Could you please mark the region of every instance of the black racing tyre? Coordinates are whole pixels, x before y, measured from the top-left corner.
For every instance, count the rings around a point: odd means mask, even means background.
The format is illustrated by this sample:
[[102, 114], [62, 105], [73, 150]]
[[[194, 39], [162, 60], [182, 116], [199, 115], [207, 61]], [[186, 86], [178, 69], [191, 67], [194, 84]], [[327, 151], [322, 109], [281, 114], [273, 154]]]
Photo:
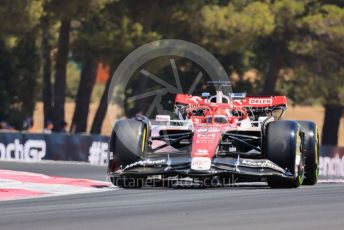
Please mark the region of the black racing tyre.
[[314, 122], [308, 121], [298, 121], [301, 127], [301, 129], [304, 134], [303, 146], [303, 150], [305, 158], [305, 178], [303, 182], [303, 185], [313, 185], [317, 183], [318, 179], [319, 169], [318, 171], [319, 157], [319, 135], [317, 126]]
[[[112, 135], [110, 141], [110, 149], [109, 158], [108, 173], [113, 173], [120, 168], [124, 168], [129, 165], [142, 159], [145, 149], [147, 141], [147, 125], [142, 121], [132, 118], [134, 119], [129, 119], [121, 120], [117, 121], [113, 129]], [[118, 177], [112, 177], [111, 180], [114, 185], [125, 188], [137, 188], [142, 187], [144, 178]]]
[[147, 137], [147, 127], [145, 123], [134, 118], [130, 119], [126, 119], [117, 121], [113, 129], [113, 130], [110, 142], [110, 150], [116, 158], [118, 160], [118, 164], [124, 167], [141, 159], [143, 155], [145, 149]]
[[300, 128], [298, 123], [294, 121], [274, 121], [267, 124], [265, 134], [263, 138], [263, 148], [268, 160], [269, 160], [278, 165], [284, 169], [288, 169], [294, 176], [292, 179], [280, 177], [279, 176], [266, 178], [268, 179], [268, 185], [272, 188], [296, 188], [300, 186], [303, 181], [304, 157], [302, 153], [302, 144], [301, 133]]

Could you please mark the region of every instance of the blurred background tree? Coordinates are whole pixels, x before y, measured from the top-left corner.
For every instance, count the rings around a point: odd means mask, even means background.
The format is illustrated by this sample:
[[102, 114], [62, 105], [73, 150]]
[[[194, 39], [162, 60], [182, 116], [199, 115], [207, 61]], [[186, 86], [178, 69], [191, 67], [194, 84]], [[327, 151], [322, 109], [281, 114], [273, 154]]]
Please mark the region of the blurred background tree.
[[0, 120], [6, 120], [17, 129], [21, 129], [24, 120], [32, 115], [35, 106], [37, 95], [38, 76], [40, 68], [39, 50], [36, 44], [36, 40], [38, 32], [38, 28], [39, 21], [43, 14], [43, 1], [37, 0], [5, 0], [1, 2], [0, 13], [0, 18], [1, 22], [0, 29], [0, 114]]
[[[100, 133], [107, 108], [107, 96], [112, 75], [119, 63], [133, 50], [141, 45], [158, 39], [171, 38], [187, 40], [202, 46], [215, 55], [225, 68], [236, 91], [243, 91], [256, 95], [286, 94], [293, 105], [310, 105], [319, 104], [324, 106], [325, 114], [322, 140], [324, 144], [337, 145], [339, 123], [343, 114], [344, 92], [344, 71], [343, 67], [344, 41], [344, 0], [246, 0], [140, 0], [2, 0], [0, 8], [0, 114], [0, 120], [5, 120], [20, 130], [23, 119], [32, 116], [36, 100], [42, 100], [44, 105], [44, 122], [53, 121], [56, 131], [61, 131], [65, 118], [65, 100], [76, 100], [70, 131], [74, 133], [89, 132]], [[124, 99], [158, 87], [146, 78], [138, 73], [128, 84]], [[199, 66], [176, 59], [176, 65], [187, 86], [199, 70]], [[155, 74], [169, 81], [172, 73], [170, 61], [164, 61], [149, 64], [156, 69]], [[124, 104], [125, 115], [130, 116], [147, 108], [151, 100], [142, 100]], [[89, 108], [95, 88], [99, 104], [91, 126], [88, 131]], [[100, 87], [95, 81], [100, 66], [109, 66], [110, 77]], [[201, 80], [197, 93], [203, 90], [204, 82]]]

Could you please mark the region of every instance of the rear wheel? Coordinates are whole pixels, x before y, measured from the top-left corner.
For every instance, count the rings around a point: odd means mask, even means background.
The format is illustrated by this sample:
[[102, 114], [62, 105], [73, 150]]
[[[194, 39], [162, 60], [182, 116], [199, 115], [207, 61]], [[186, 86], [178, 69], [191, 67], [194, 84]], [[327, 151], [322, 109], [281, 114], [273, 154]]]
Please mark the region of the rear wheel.
[[302, 153], [302, 144], [300, 128], [298, 123], [294, 121], [275, 121], [267, 124], [264, 141], [264, 151], [266, 154], [268, 159], [282, 168], [288, 170], [293, 176], [293, 178], [285, 178], [277, 176], [268, 178], [268, 185], [272, 188], [294, 188], [298, 187], [302, 184], [303, 180], [304, 168], [304, 156]]
[[305, 157], [305, 178], [303, 182], [304, 185], [313, 185], [317, 183], [318, 177], [319, 147], [319, 135], [317, 127], [315, 123], [310, 121], [298, 121], [304, 134], [303, 146], [304, 146], [303, 150]]

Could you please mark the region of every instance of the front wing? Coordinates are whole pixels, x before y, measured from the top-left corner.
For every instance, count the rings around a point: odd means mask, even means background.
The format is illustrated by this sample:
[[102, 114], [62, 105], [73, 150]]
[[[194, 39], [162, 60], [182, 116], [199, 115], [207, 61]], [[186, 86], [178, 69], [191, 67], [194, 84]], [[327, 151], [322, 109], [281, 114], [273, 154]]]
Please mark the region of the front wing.
[[225, 157], [218, 157], [212, 160], [210, 170], [191, 170], [191, 157], [181, 156], [172, 156], [168, 155], [166, 156], [158, 156], [143, 158], [111, 174], [108, 176], [123, 177], [143, 177], [156, 175], [160, 175], [168, 177], [171, 176], [194, 177], [210, 177], [220, 175], [224, 176], [237, 175], [252, 177], [282, 177], [291, 179], [295, 176], [288, 170], [282, 168], [271, 161], [264, 159], [256, 159]]

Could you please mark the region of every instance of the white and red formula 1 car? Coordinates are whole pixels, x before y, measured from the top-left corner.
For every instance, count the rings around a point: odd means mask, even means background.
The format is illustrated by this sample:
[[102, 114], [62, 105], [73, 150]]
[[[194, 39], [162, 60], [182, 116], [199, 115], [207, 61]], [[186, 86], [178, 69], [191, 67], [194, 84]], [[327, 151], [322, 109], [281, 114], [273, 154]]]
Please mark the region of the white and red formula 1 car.
[[223, 185], [237, 181], [266, 181], [271, 188], [296, 188], [302, 184], [313, 185], [317, 182], [318, 174], [319, 143], [317, 126], [311, 121], [280, 120], [287, 107], [287, 99], [283, 96], [249, 97], [242, 93], [232, 93], [224, 96], [222, 88], [227, 82], [211, 82], [216, 88], [216, 95], [212, 96], [208, 93], [204, 93], [200, 96], [194, 96], [183, 94], [176, 94], [175, 112], [178, 119], [172, 120], [168, 115], [157, 115], [155, 120], [150, 120], [146, 117], [141, 115], [131, 119], [119, 120], [114, 127], [110, 143], [108, 175], [115, 185], [126, 188], [136, 188], [153, 181], [173, 181], [188, 180], [206, 185]]

